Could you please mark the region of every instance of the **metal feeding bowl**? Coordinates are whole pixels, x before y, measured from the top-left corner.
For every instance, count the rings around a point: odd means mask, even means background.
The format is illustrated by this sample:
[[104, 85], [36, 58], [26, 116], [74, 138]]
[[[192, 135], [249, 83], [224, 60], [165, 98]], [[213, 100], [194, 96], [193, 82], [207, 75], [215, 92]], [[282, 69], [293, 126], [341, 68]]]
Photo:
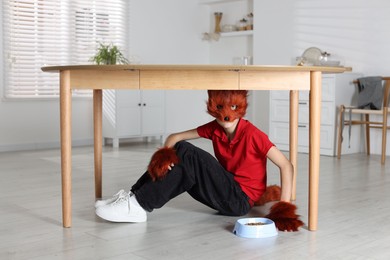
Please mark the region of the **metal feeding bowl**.
[[278, 233], [274, 222], [271, 220], [267, 218], [243, 218], [237, 220], [234, 228], [233, 231], [234, 234], [240, 237], [249, 238], [265, 238], [270, 237], [277, 236]]

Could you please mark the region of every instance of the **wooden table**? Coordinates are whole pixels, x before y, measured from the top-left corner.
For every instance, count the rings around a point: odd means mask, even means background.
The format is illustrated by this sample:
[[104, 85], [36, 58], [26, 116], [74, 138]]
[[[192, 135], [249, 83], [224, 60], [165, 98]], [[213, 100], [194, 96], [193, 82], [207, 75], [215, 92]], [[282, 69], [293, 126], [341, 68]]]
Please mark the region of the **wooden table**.
[[95, 198], [102, 198], [102, 89], [163, 89], [167, 90], [180, 89], [205, 90], [209, 89], [244, 90], [290, 90], [290, 159], [295, 169], [292, 197], [295, 201], [298, 133], [298, 90], [309, 90], [309, 179], [309, 209], [308, 224], [309, 230], [316, 230], [318, 219], [318, 199], [320, 152], [320, 130], [322, 73], [342, 73], [346, 71], [351, 71], [351, 68], [339, 67], [273, 66], [258, 66], [254, 65], [240, 66], [216, 65], [76, 65], [72, 66], [52, 66], [42, 67], [43, 72], [60, 72], [60, 113], [61, 147], [62, 197], [63, 227], [71, 227], [72, 221], [72, 210], [71, 206], [72, 198], [71, 189], [72, 169], [71, 122], [72, 89], [93, 89], [94, 139], [95, 187]]

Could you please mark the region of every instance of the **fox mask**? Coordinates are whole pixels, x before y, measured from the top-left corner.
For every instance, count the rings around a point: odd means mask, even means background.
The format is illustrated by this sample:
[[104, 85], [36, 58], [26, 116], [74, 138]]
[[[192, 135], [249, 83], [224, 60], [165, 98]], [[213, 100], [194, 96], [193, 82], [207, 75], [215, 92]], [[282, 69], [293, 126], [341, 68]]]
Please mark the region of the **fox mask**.
[[248, 90], [208, 90], [207, 112], [212, 116], [220, 121], [231, 122], [238, 118], [241, 118], [245, 116], [247, 107], [248, 105], [247, 100]]

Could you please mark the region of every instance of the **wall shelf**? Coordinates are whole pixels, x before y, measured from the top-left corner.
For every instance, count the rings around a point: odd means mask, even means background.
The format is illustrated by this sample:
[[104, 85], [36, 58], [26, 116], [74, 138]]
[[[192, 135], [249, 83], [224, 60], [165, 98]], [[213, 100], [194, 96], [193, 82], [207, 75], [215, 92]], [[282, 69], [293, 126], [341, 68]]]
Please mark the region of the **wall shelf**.
[[[223, 30], [225, 25], [230, 26], [238, 26], [240, 20], [248, 15], [248, 14], [253, 13], [253, 0], [197, 0], [201, 3], [209, 6], [204, 10], [209, 12], [210, 26], [210, 33], [203, 33], [203, 40], [207, 40], [212, 43], [210, 46], [210, 58], [209, 60], [211, 64], [236, 64], [238, 60], [243, 57], [253, 57], [253, 42], [254, 30], [221, 31], [220, 33], [214, 33], [215, 25], [216, 22], [213, 16], [214, 12], [222, 12], [223, 14], [221, 25], [221, 30]], [[234, 27], [234, 29], [238, 29], [238, 27]], [[250, 22], [252, 25], [252, 20]]]
[[241, 31], [225, 32], [221, 32], [220, 35], [222, 37], [230, 37], [245, 36], [249, 36], [253, 35], [253, 30], [247, 30], [245, 31]]
[[218, 4], [231, 2], [235, 2], [246, 1], [244, 0], [199, 0], [199, 3], [202, 4], [207, 4], [205, 5], [214, 4]]

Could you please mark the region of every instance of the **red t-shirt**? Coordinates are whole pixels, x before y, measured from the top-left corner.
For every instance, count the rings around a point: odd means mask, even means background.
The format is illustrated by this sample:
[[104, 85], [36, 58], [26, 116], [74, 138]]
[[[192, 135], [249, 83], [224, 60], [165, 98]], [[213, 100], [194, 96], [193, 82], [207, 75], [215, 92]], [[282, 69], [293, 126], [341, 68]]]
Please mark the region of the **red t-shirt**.
[[245, 119], [240, 119], [238, 123], [235, 136], [230, 142], [223, 128], [218, 124], [216, 120], [210, 122], [197, 128], [199, 136], [212, 140], [215, 155], [218, 160], [225, 169], [233, 174], [235, 179], [239, 184], [241, 188], [247, 195], [250, 199], [251, 205], [260, 198], [266, 188], [266, 174], [267, 154], [269, 150], [274, 144], [269, 140], [267, 135]]

